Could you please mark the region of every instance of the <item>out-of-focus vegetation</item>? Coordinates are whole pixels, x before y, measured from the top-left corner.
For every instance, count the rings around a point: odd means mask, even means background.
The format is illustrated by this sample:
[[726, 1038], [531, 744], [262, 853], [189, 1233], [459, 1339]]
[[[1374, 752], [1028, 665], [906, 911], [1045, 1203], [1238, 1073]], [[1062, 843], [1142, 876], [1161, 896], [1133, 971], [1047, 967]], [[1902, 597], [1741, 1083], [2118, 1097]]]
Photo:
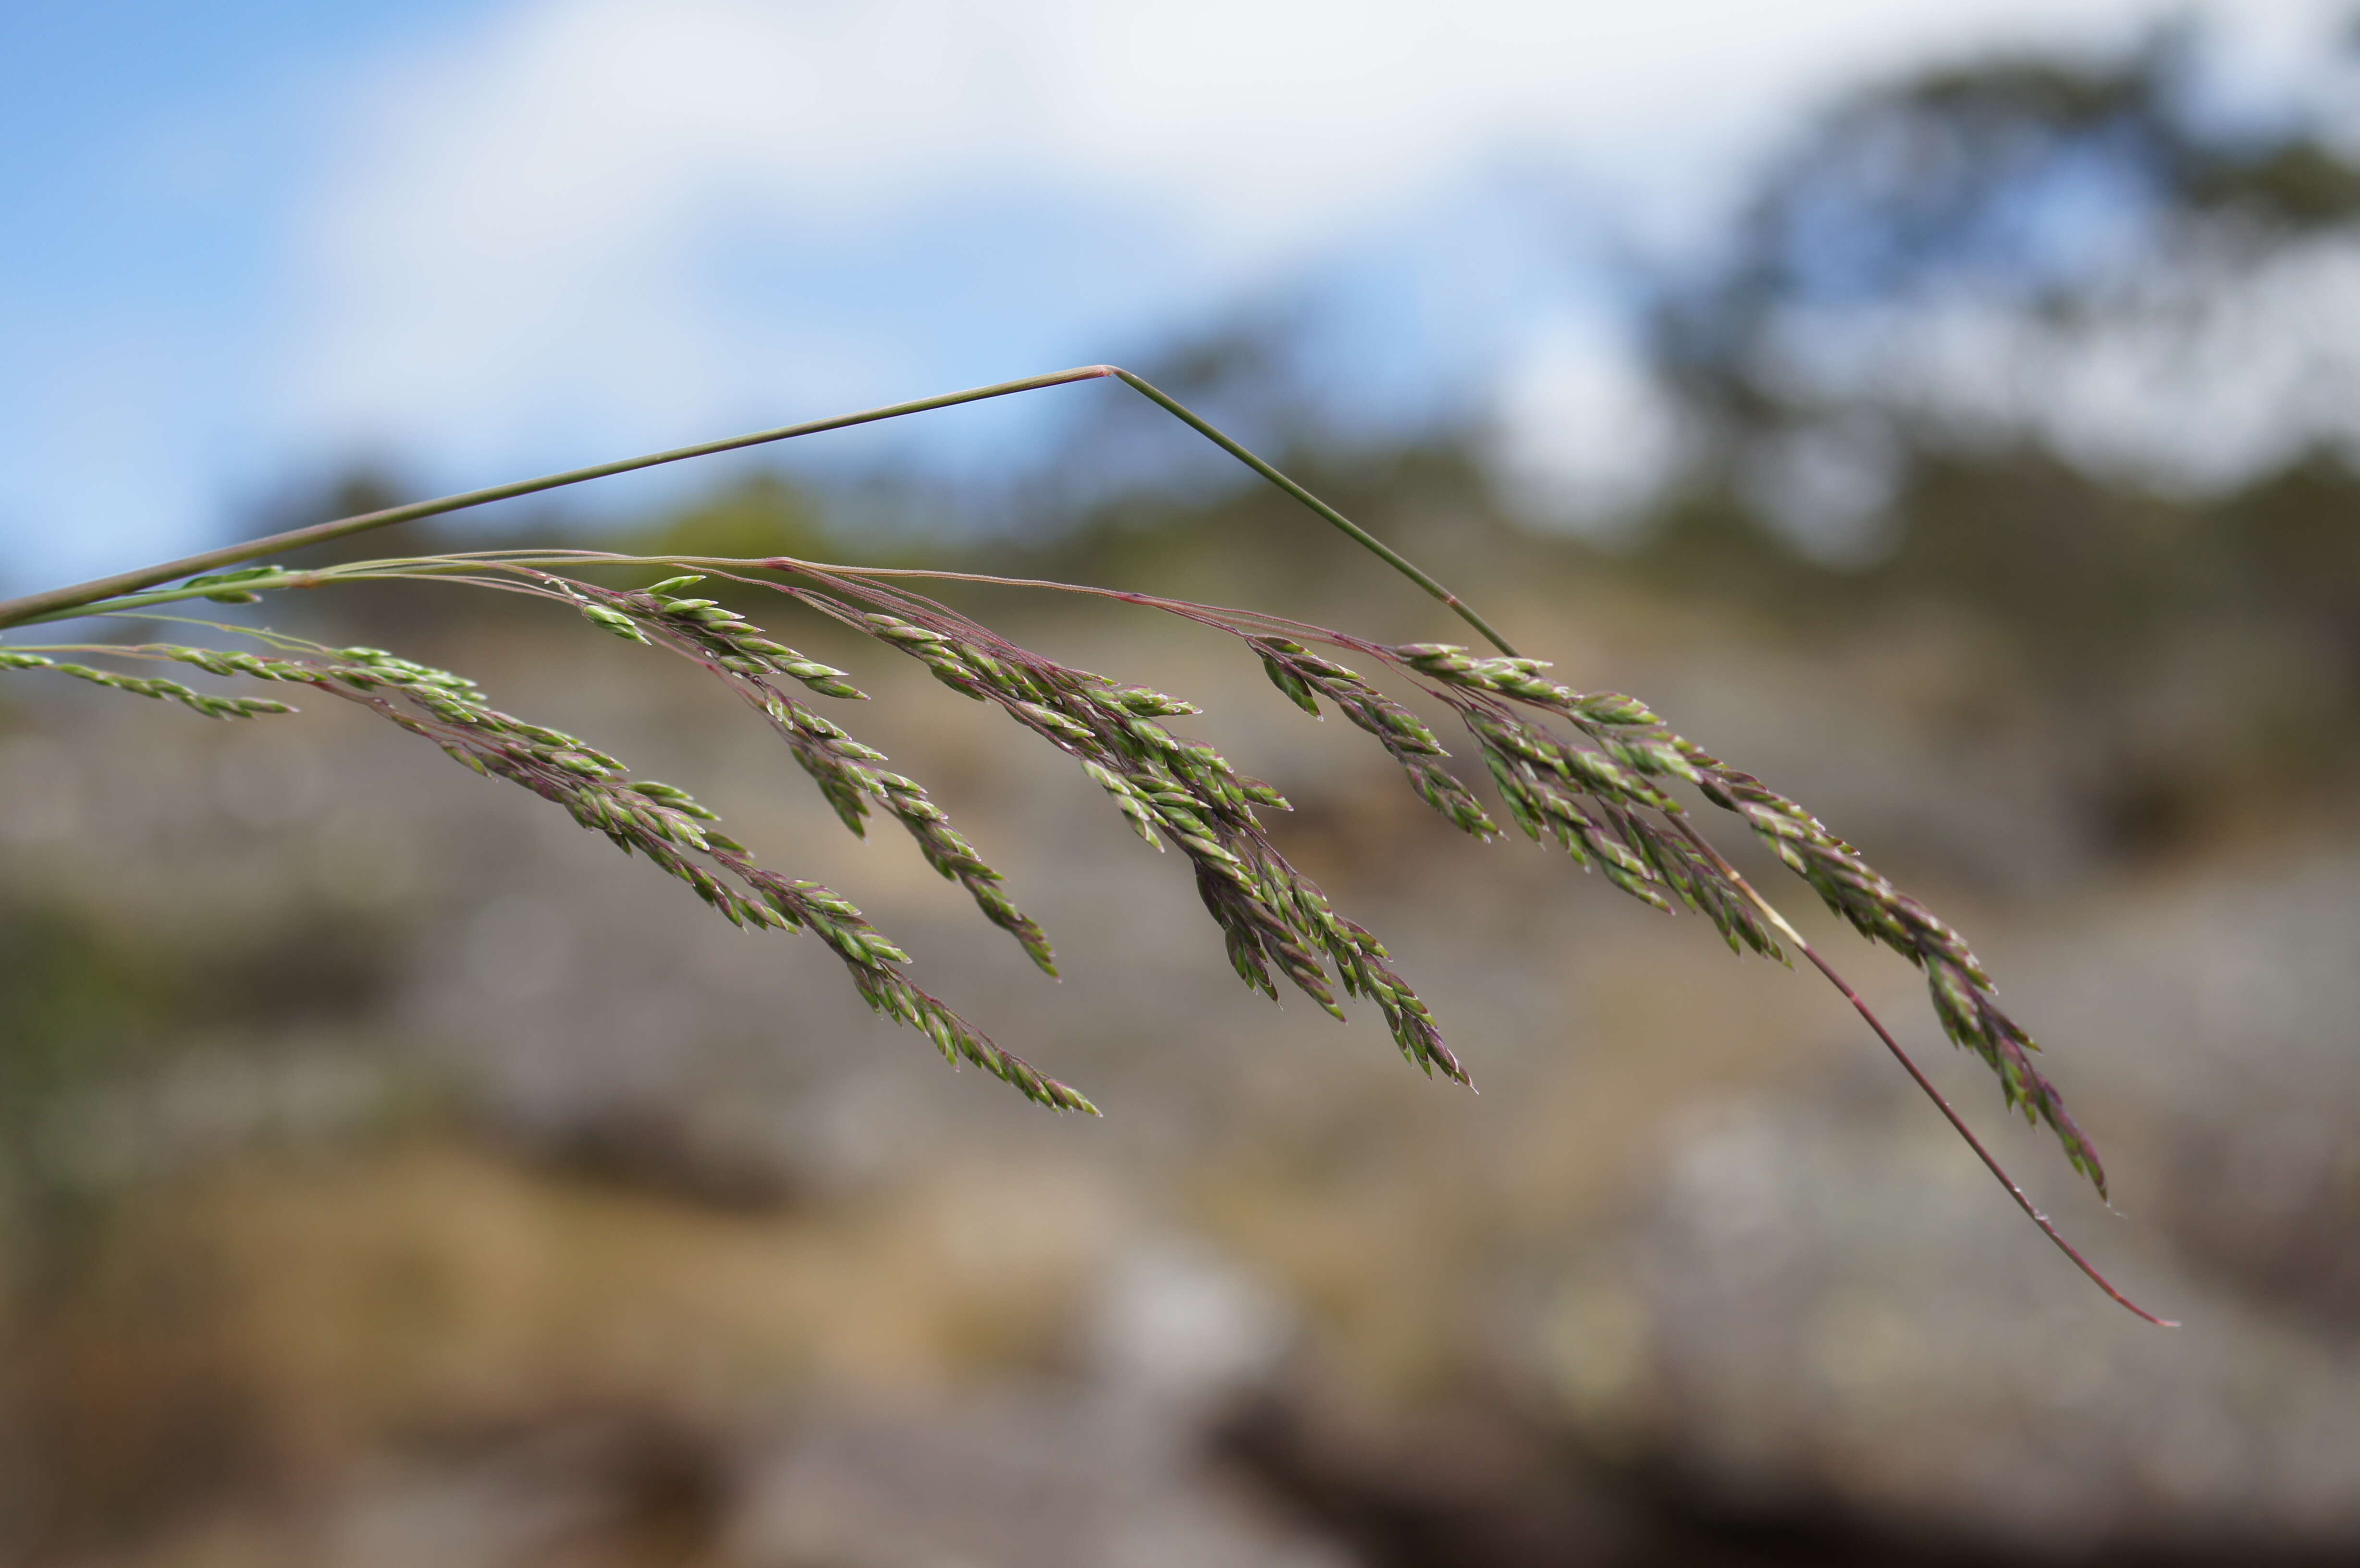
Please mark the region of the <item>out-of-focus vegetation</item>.
[[[2240, 798], [2346, 779], [2360, 696], [2360, 344], [2344, 324], [2360, 260], [2360, 169], [2333, 128], [2294, 115], [2258, 122], [2208, 102], [2196, 39], [2177, 34], [2109, 69], [2033, 60], [1941, 72], [1844, 103], [1766, 168], [1739, 227], [1721, 252], [1649, 289], [1651, 365], [1677, 411], [1679, 462], [1663, 492], [1601, 545], [1498, 537], [1475, 443], [1461, 434], [1325, 471], [1315, 443], [1295, 463], [1432, 553], [1516, 560], [1512, 574], [1626, 583], [1670, 600], [1751, 615], [1790, 643], [1867, 645], [1936, 622], [1978, 651], [1983, 702], [1997, 711], [2036, 704], [2053, 719], [2092, 810], [2123, 840], [2197, 830]], [[1214, 561], [1249, 561], [1231, 581], [1300, 588], [1335, 565], [1271, 497], [1211, 517], [1090, 533], [1057, 564], [1132, 579]], [[1317, 373], [1268, 344], [1217, 339], [1157, 373], [1179, 394], [1316, 443], [1297, 409], [1319, 407]]]
[[[809, 942], [732, 936], [583, 835], [351, 714], [313, 712], [237, 733], [87, 693], [10, 690], [0, 731], [0, 1138], [6, 1141], [0, 1552], [70, 1563], [1410, 1564], [2348, 1561], [2360, 1548], [2360, 1173], [2351, 1145], [2360, 841], [2344, 823], [2360, 706], [2360, 481], [2330, 332], [2290, 342], [2265, 302], [2360, 271], [2360, 169], [2321, 125], [2228, 119], [2204, 101], [2195, 46], [2178, 41], [2114, 65], [1985, 65], [1861, 96], [1774, 163], [1723, 254], [1657, 288], [1651, 341], [1683, 462], [1610, 543], [1511, 522], [1474, 420], [1382, 452], [1323, 433], [1317, 376], [1268, 332], [1181, 352], [1150, 376], [1284, 451], [1282, 464], [1442, 575], [1581, 685], [1637, 691], [1702, 741], [1809, 801], [1974, 936], [2112, 1162], [2129, 1222], [2093, 1210], [2033, 1138], [2002, 1137], [2006, 1157], [2125, 1283], [2191, 1323], [2169, 1336], [2125, 1319], [2046, 1250], [1826, 996], [1767, 965], [1733, 965], [1698, 921], [1652, 922], [1551, 858], [1459, 842], [1360, 748], [1309, 725], [1225, 648], [1100, 604], [961, 592], [1044, 650], [1207, 702], [1207, 732], [1295, 800], [1286, 850], [1390, 938], [1486, 1088], [1474, 1099], [1408, 1073], [1368, 1018], [1345, 1029], [1239, 995], [1209, 928], [1081, 779], [1003, 746], [967, 703], [800, 624], [795, 639], [885, 696], [862, 730], [939, 794], [1062, 946], [1056, 994], [973, 925], [903, 844], [852, 844], [783, 758], [681, 672], [534, 607], [396, 585], [303, 608], [320, 626], [439, 662], [698, 791], [773, 864], [846, 887], [998, 1035], [1108, 1107], [1104, 1125], [1043, 1117], [862, 1012]], [[1442, 613], [1262, 492], [1063, 503], [1044, 481], [1035, 532], [952, 561], [1269, 608], [1384, 637], [1453, 637]], [[758, 475], [645, 528], [639, 549], [827, 557], [862, 550], [835, 497]], [[1066, 467], [1135, 440], [1127, 408], [1076, 437]], [[1845, 946], [1876, 998], [1915, 983]], [[1955, 1062], [1944, 1081], [1982, 1115], [1988, 1090]], [[305, 511], [366, 510], [370, 480]]]

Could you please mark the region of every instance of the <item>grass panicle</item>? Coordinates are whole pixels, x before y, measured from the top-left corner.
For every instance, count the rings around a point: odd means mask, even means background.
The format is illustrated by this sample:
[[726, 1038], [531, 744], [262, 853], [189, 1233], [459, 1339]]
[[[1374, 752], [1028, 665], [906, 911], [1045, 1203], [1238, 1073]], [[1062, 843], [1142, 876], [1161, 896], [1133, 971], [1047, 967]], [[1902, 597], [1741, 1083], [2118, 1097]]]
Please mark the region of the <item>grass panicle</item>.
[[[1959, 932], [1891, 883], [1806, 809], [1676, 733], [1641, 702], [1619, 693], [1579, 693], [1546, 680], [1536, 659], [1476, 657], [1458, 646], [1423, 643], [1389, 650], [1403, 666], [1422, 675], [1460, 713], [1515, 814], [1530, 833], [1537, 818], [1557, 830], [1569, 849], [1616, 850], [1568, 795], [1584, 796], [1621, 842], [1622, 854], [1601, 863], [1607, 875], [1633, 894], [1661, 905], [1657, 884], [1711, 918], [1731, 943], [1776, 955], [1778, 947], [1735, 885], [1670, 827], [1684, 809], [1650, 780], [1682, 780], [1716, 807], [1738, 816], [1832, 910], [1865, 937], [1896, 952], [1925, 973], [1937, 1018], [1950, 1039], [1981, 1057], [1998, 1076], [2005, 1105], [2050, 1127], [2071, 1165], [2105, 1194], [2103, 1166], [2056, 1090], [2028, 1060], [2038, 1045], [2000, 1007], [1991, 978]], [[1506, 711], [1513, 702], [1565, 721], [1579, 738], [1557, 735]]]
[[[925, 666], [936, 680], [1071, 757], [1142, 840], [1182, 855], [1240, 979], [1275, 999], [1281, 980], [1341, 1018], [1338, 992], [1374, 1003], [1404, 1056], [1428, 1074], [1470, 1081], [1429, 1012], [1370, 931], [1347, 919], [1272, 843], [1258, 812], [1289, 808], [1276, 788], [1239, 773], [1213, 746], [1171, 729], [1195, 704], [1041, 657], [898, 583], [965, 574], [771, 561], [648, 560], [588, 550], [484, 551], [296, 569], [250, 563], [269, 553], [641, 467], [1076, 381], [1117, 378], [1190, 426], [1450, 608], [1498, 650], [1490, 656], [1446, 642], [1385, 645], [1273, 616], [1107, 589], [1032, 583], [1163, 610], [1243, 640], [1278, 691], [1314, 717], [1330, 706], [1379, 744], [1427, 805], [1479, 842], [1507, 836], [1420, 713], [1329, 652], [1397, 677], [1459, 721], [1509, 822], [1645, 904], [1702, 913], [1732, 949], [1786, 961], [1798, 952], [1836, 986], [2041, 1230], [2115, 1301], [2158, 1323], [2106, 1281], [2034, 1205], [1852, 987], [1705, 836], [1680, 790], [1735, 817], [1838, 916], [1924, 972], [1939, 1027], [1996, 1073], [2005, 1105], [2054, 1131], [2070, 1164], [2104, 1196], [2104, 1170], [1965, 940], [1801, 806], [1682, 736], [1635, 698], [1560, 685], [1443, 585], [1168, 396], [1116, 366], [1092, 365], [343, 518], [149, 568], [0, 603], [0, 629], [197, 599], [240, 605], [285, 590], [384, 578], [460, 583], [558, 601], [608, 635], [683, 657], [726, 684], [769, 724], [855, 834], [880, 810], [1046, 973], [1056, 973], [1048, 940], [925, 789], [812, 706], [812, 700], [866, 701], [850, 680], [695, 588], [713, 579], [771, 590], [790, 612], [817, 615]], [[328, 648], [262, 631], [263, 652], [158, 644], [0, 645], [0, 670], [43, 670], [228, 719], [289, 712], [288, 705], [60, 659], [60, 653], [177, 662], [219, 676], [307, 685], [368, 708], [480, 773], [526, 788], [684, 884], [735, 925], [809, 931], [834, 950], [871, 1007], [924, 1033], [952, 1063], [972, 1062], [1051, 1108], [1096, 1111], [1086, 1098], [1002, 1050], [906, 975], [907, 955], [836, 892], [763, 868], [684, 790], [630, 776], [619, 761], [572, 736], [500, 713], [465, 679], [373, 648]], [[612, 587], [585, 575], [613, 567], [664, 572], [646, 588]]]

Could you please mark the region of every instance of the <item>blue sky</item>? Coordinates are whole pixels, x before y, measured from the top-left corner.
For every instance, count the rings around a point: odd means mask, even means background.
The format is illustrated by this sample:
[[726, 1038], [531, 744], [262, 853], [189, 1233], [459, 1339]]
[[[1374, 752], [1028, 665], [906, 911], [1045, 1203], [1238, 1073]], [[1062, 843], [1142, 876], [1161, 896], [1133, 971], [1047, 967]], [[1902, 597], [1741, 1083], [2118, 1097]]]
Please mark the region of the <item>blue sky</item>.
[[[1507, 443], [1613, 488], [1615, 452], [1645, 453], [1644, 409], [1632, 407], [1605, 243], [1691, 244], [1753, 160], [1815, 101], [1861, 77], [1995, 44], [2119, 42], [2162, 10], [2136, 0], [1658, 0], [1645, 7], [1568, 0], [1203, 0], [1189, 8], [1089, 1], [408, 0], [403, 4], [17, 4], [0, 17], [0, 572], [17, 580], [105, 571], [218, 538], [258, 495], [353, 458], [387, 460], [422, 486], [452, 488], [1149, 348], [1170, 334], [1289, 290], [1323, 299], [1332, 376], [1376, 417], [1411, 418], [1434, 387], [1546, 423]], [[907, 462], [954, 475], [1018, 462], [1064, 414], [1043, 403], [847, 439], [805, 462]], [[2234, 8], [2257, 60], [2310, 48], [2321, 5], [2254, 0]], [[611, 507], [661, 489], [609, 491]]]
[[287, 237], [300, 206], [327, 176], [321, 145], [300, 133], [333, 118], [335, 86], [425, 31], [484, 9], [474, 4], [294, 5], [236, 0], [202, 6], [114, 0], [0, 8], [0, 208], [9, 237], [0, 256], [0, 569], [71, 571], [147, 549], [169, 549], [223, 526], [223, 505], [295, 454], [278, 448], [268, 429], [268, 369], [259, 350], [286, 327]]

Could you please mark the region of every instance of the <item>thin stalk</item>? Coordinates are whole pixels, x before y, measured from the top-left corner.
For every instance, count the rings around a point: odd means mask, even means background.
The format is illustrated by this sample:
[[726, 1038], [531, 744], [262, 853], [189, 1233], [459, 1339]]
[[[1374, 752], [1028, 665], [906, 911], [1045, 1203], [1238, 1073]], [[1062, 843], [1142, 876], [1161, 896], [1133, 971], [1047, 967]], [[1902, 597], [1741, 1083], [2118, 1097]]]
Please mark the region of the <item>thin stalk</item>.
[[641, 469], [1068, 383], [1115, 375], [1111, 366], [1089, 365], [639, 456], [327, 521], [127, 572], [0, 602], [0, 628], [41, 620], [185, 577], [234, 566], [268, 555], [339, 539], [377, 528], [411, 521]]
[[1762, 894], [1684, 816], [1671, 819], [1674, 828], [1711, 862], [1852, 1006], [1907, 1073], [2032, 1221], [2087, 1277], [2117, 1303], [2150, 1323], [2171, 1328], [2182, 1326], [2178, 1321], [2162, 1319], [2142, 1308], [2117, 1290], [2059, 1230], [2033, 1203], [1855, 990]]

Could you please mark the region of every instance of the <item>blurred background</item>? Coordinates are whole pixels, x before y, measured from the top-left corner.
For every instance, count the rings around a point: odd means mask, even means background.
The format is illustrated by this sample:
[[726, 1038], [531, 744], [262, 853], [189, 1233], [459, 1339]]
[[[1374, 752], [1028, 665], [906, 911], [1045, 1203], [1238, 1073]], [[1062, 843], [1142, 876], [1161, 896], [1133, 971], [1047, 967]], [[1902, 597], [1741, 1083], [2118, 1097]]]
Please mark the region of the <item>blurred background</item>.
[[[956, 5], [563, 0], [181, 6], [101, 0], [0, 14], [0, 572], [13, 593], [407, 498], [1079, 363], [1123, 362], [1189, 401], [1442, 576], [1577, 687], [1635, 691], [1700, 742], [1804, 800], [1973, 939], [2111, 1167], [2112, 1214], [1939, 1038], [1913, 975], [1786, 897], [2044, 1205], [2133, 1296], [2189, 1325], [2158, 1332], [2104, 1301], [2025, 1222], [1830, 991], [1639, 908], [1552, 855], [1457, 838], [1357, 734], [1297, 714], [1229, 645], [1119, 605], [972, 588], [955, 602], [1039, 651], [1205, 703], [1191, 727], [1293, 798], [1279, 843], [1393, 949], [1484, 1092], [1420, 1079], [1365, 1015], [1346, 1026], [1242, 992], [1192, 893], [1067, 766], [878, 650], [764, 604], [772, 632], [847, 669], [879, 701], [831, 711], [931, 788], [1058, 942], [1065, 979], [1044, 981], [899, 838], [853, 841], [766, 735], [688, 672], [528, 605], [404, 584], [269, 608], [275, 625], [439, 662], [712, 803], [768, 863], [842, 888], [917, 955], [916, 977], [1109, 1114], [1056, 1119], [866, 1012], [815, 942], [738, 933], [522, 792], [475, 779], [355, 710], [231, 726], [27, 675], [0, 693], [0, 1555], [39, 1565], [708, 1564], [792, 1568], [1215, 1564], [2314, 1563], [2360, 1558], [2360, 23], [2338, 5], [1937, 3]], [[352, 542], [347, 556], [532, 540], [941, 566], [1088, 582], [1272, 610], [1388, 639], [1463, 637], [1455, 622], [1140, 400], [1100, 382], [718, 460]]]

